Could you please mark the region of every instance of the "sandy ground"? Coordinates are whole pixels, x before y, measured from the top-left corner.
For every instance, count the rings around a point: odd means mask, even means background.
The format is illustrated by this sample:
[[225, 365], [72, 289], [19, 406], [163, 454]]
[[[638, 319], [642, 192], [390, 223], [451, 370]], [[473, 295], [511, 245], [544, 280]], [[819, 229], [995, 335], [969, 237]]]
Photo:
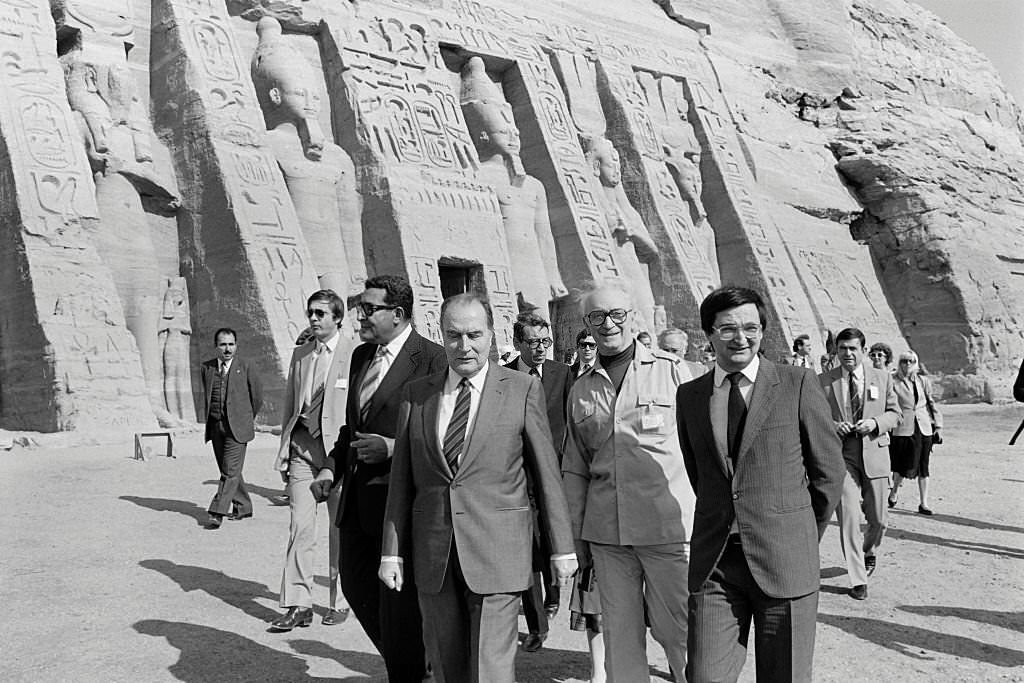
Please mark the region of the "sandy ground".
[[[177, 440], [177, 459], [151, 456], [146, 462], [133, 460], [130, 438], [117, 446], [70, 449], [17, 449], [0, 454], [0, 584], [5, 614], [0, 621], [0, 681], [384, 681], [383, 663], [354, 619], [336, 627], [314, 626], [284, 634], [267, 633], [267, 622], [279, 612], [276, 601], [288, 524], [288, 510], [270, 502], [280, 488], [278, 475], [270, 470], [276, 438], [262, 433], [250, 448], [246, 471], [255, 503], [255, 518], [208, 531], [201, 527], [218, 477], [211, 451], [196, 434]], [[822, 544], [822, 574], [815, 679], [819, 681], [1024, 681], [1024, 443], [1012, 449], [1005, 444], [1024, 411], [1016, 406], [992, 407], [948, 406], [946, 441], [933, 458], [933, 517], [918, 516], [916, 487], [906, 488], [894, 511], [867, 602], [851, 600], [834, 524]], [[564, 605], [542, 652], [519, 654], [518, 681], [586, 681], [588, 658], [583, 634], [568, 631]], [[326, 515], [324, 511], [316, 593], [318, 606], [326, 604]], [[654, 680], [668, 679], [664, 655], [652, 640], [648, 647]], [[752, 652], [741, 681], [754, 681]]]

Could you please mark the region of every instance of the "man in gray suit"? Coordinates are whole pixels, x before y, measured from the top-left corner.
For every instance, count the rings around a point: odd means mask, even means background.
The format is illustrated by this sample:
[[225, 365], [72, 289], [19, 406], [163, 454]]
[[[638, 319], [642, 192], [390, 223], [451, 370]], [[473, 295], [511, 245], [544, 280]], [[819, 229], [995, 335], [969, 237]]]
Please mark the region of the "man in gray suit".
[[758, 355], [766, 323], [766, 309], [760, 295], [746, 288], [724, 287], [709, 294], [700, 307], [701, 323], [717, 354], [713, 371], [680, 387], [676, 399], [679, 437], [686, 469], [697, 498], [691, 547], [687, 681], [737, 681], [744, 663], [751, 620], [755, 623], [757, 681], [811, 681], [820, 573], [818, 543], [838, 501], [845, 472], [840, 447], [820, 385], [812, 370], [774, 363]]
[[[840, 366], [820, 375], [821, 384], [826, 394], [837, 434], [842, 440], [842, 451], [847, 472], [837, 513], [842, 547], [851, 584], [850, 597], [859, 600], [867, 599], [867, 578], [875, 571], [877, 550], [881, 543], [886, 527], [886, 495], [890, 483], [889, 434], [903, 419], [890, 373], [863, 364], [866, 341], [864, 334], [856, 328], [846, 328], [836, 336], [837, 354]], [[867, 533], [861, 530], [862, 509], [867, 522]]]
[[379, 575], [386, 587], [402, 591], [407, 563], [411, 562], [419, 595], [425, 644], [435, 681], [513, 683], [519, 598], [532, 579], [533, 518], [526, 482], [530, 475], [541, 524], [545, 531], [559, 585], [565, 585], [577, 568], [567, 510], [545, 412], [543, 387], [538, 379], [488, 362], [493, 335], [493, 316], [487, 301], [474, 294], [461, 294], [445, 300], [441, 310], [441, 323], [449, 369], [412, 382], [404, 390], [392, 463]]

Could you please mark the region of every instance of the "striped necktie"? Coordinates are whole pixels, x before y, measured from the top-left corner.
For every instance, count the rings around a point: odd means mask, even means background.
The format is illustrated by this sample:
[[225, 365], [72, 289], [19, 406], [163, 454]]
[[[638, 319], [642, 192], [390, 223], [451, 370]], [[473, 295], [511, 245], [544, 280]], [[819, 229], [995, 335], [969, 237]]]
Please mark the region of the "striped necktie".
[[307, 430], [313, 438], [319, 437], [321, 433], [320, 425], [324, 393], [324, 387], [328, 365], [326, 358], [328, 354], [328, 347], [324, 344], [319, 344], [315, 353], [316, 357], [311, 371], [312, 375], [310, 385], [311, 394], [307, 406], [302, 412], [306, 417]]
[[367, 369], [360, 387], [358, 396], [360, 409], [360, 418], [365, 420], [371, 404], [371, 400], [378, 387], [383, 374], [384, 359], [386, 352], [386, 347], [379, 346], [370, 365]]
[[462, 378], [459, 384], [459, 389], [454, 410], [446, 431], [444, 439], [444, 457], [453, 475], [457, 472], [459, 465], [459, 460], [465, 440], [470, 408], [471, 398], [470, 384], [467, 378]]
[[851, 410], [851, 421], [855, 423], [860, 421], [863, 416], [863, 407], [859, 384], [855, 375], [852, 371], [849, 375], [849, 387], [848, 387]]

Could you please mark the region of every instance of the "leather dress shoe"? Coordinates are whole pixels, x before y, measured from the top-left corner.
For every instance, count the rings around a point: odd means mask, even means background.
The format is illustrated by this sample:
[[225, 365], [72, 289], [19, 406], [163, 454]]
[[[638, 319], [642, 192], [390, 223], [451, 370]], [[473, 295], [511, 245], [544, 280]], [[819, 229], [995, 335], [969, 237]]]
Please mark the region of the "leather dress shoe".
[[313, 616], [313, 612], [312, 608], [305, 608], [294, 606], [289, 608], [287, 612], [273, 621], [270, 626], [270, 630], [276, 632], [285, 632], [290, 631], [296, 627], [307, 627], [311, 625]]
[[214, 530], [219, 529], [222, 523], [222, 515], [210, 514], [208, 520], [203, 527], [209, 530]]
[[527, 652], [536, 652], [540, 650], [547, 637], [547, 632], [541, 633], [530, 633], [523, 639], [523, 649]]
[[322, 618], [322, 624], [329, 626], [343, 624], [349, 616], [349, 611], [348, 607], [343, 609], [329, 609]]
[[849, 592], [849, 595], [854, 599], [859, 600], [863, 600], [867, 599], [868, 592], [866, 584], [861, 584], [852, 587]]
[[919, 505], [918, 509], [918, 513], [923, 515], [930, 516], [934, 514], [934, 513], [931, 509], [926, 507], [923, 505]]
[[871, 576], [875, 571], [877, 564], [876, 556], [871, 555], [869, 556], [865, 556], [864, 561], [866, 571], [868, 576]]
[[545, 612], [548, 618], [549, 619], [553, 619], [557, 614], [559, 610], [559, 604], [555, 603], [544, 605]]
[[230, 515], [229, 518], [232, 521], [238, 521], [253, 517], [251, 512], [243, 514], [240, 514], [236, 512]]

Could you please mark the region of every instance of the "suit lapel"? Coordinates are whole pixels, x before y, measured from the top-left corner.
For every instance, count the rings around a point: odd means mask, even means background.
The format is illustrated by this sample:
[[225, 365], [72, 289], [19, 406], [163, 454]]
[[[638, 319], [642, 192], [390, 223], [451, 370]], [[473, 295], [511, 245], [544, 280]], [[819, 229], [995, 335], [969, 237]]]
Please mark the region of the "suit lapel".
[[753, 441], [752, 437], [761, 428], [770, 412], [771, 405], [776, 398], [777, 388], [780, 382], [773, 362], [761, 359], [757, 379], [754, 384], [742, 435], [740, 447], [737, 457], [737, 462], [741, 461], [750, 448]]
[[705, 441], [705, 450], [714, 455], [723, 474], [728, 478], [732, 477], [731, 467], [726, 455], [719, 451], [714, 435], [711, 419], [711, 399], [714, 387], [714, 371], [707, 373], [700, 378], [695, 403], [694, 413], [696, 418], [696, 425], [698, 436]]
[[310, 367], [312, 352], [315, 347], [315, 342], [311, 343], [307, 342], [306, 348], [303, 349], [303, 353], [299, 360], [299, 373], [298, 382], [299, 390], [296, 395], [296, 399], [295, 410], [296, 414], [300, 412], [303, 406], [306, 396], [309, 392], [311, 379], [310, 372]]
[[838, 420], [847, 420], [845, 401], [842, 400], [843, 394], [843, 379], [844, 373], [840, 367], [832, 371], [836, 374], [831, 384], [832, 388], [832, 399], [834, 403], [834, 413]]
[[508, 380], [508, 376], [501, 376], [495, 366], [488, 371], [481, 394], [480, 401], [475, 417], [474, 423], [467, 436], [459, 466], [460, 471], [466, 467], [483, 447], [487, 440], [487, 436], [492, 432], [491, 426], [496, 417], [500, 415], [505, 391], [505, 384]]
[[[212, 396], [213, 377], [215, 365], [204, 364], [203, 367], [206, 401], [207, 411], [209, 408]], [[216, 359], [212, 362], [215, 364], [218, 362]]]
[[424, 438], [428, 455], [434, 459], [436, 466], [450, 478], [452, 474], [439, 447], [438, 418], [440, 397], [443, 390], [448, 370], [433, 375], [425, 391], [426, 396], [422, 414]]
[[[379, 383], [370, 401], [370, 406], [366, 414], [365, 423], [370, 423], [382, 407], [384, 401], [377, 399], [389, 396], [392, 392], [399, 391], [401, 386], [413, 372], [418, 363], [420, 348], [416, 333], [412, 332]], [[371, 363], [365, 363], [363, 376]]]

